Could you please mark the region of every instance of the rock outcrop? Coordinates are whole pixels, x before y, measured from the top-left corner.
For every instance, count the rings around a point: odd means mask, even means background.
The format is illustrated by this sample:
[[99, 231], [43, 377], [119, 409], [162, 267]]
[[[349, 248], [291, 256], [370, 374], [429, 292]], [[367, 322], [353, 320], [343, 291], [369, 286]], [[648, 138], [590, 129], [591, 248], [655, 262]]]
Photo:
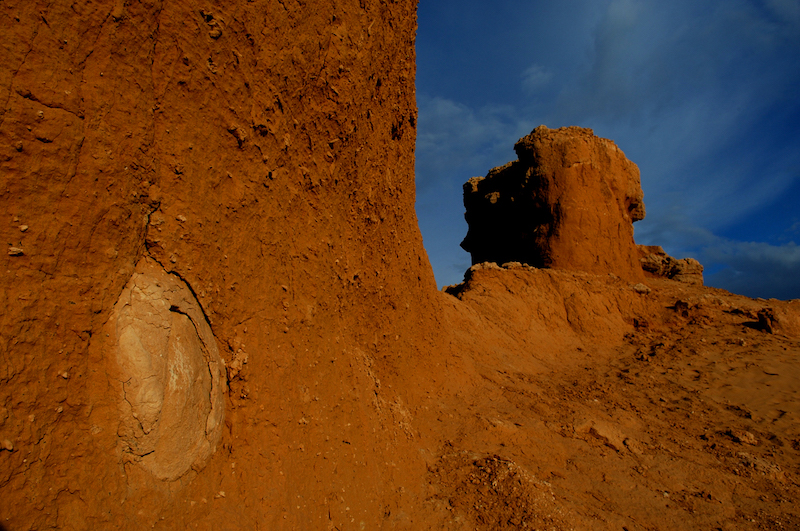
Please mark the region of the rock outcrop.
[[639, 245], [638, 248], [641, 266], [648, 276], [655, 277], [665, 278], [687, 283], [703, 285], [703, 267], [697, 259], [690, 258], [676, 259], [670, 256], [659, 246], [651, 246]]
[[794, 300], [781, 307], [766, 307], [758, 311], [757, 316], [759, 329], [771, 334], [781, 334], [795, 338], [800, 338], [800, 300]]
[[537, 267], [564, 268], [600, 274], [612, 273], [632, 281], [637, 281], [643, 278], [633, 237], [632, 223], [644, 218], [645, 213], [638, 169], [612, 141], [596, 137], [590, 129], [570, 127], [555, 130], [541, 126], [515, 144], [518, 160], [493, 169], [484, 177], [471, 178], [464, 186], [464, 201], [469, 231], [461, 246], [471, 254], [473, 264], [488, 261], [500, 263], [517, 261]]

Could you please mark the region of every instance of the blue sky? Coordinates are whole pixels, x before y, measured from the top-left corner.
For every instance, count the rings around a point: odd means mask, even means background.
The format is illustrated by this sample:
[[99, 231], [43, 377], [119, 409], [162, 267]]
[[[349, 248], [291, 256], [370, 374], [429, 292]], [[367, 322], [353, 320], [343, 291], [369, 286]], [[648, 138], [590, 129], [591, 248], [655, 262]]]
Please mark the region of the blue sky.
[[800, 0], [529, 0], [421, 0], [418, 8], [417, 59], [418, 136], [417, 143], [417, 211], [427, 251], [440, 286], [460, 282], [470, 264], [469, 255], [458, 247], [467, 231], [460, 187], [468, 179], [515, 158], [513, 143], [542, 123], [552, 128], [573, 125], [593, 128], [596, 135], [612, 139], [640, 169], [648, 217], [634, 226], [637, 243], [661, 245], [674, 257], [692, 256], [704, 263], [706, 284], [755, 297], [800, 298], [800, 58]]

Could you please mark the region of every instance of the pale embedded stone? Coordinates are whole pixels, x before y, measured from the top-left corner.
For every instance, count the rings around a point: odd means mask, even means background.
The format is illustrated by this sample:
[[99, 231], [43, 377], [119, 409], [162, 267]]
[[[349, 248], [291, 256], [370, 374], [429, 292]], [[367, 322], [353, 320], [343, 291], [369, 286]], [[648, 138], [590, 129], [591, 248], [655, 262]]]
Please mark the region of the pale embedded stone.
[[116, 330], [116, 349], [115, 358], [122, 389], [120, 434], [123, 453], [161, 480], [175, 480], [193, 468], [201, 468], [215, 450], [221, 434], [221, 427], [224, 416], [224, 391], [226, 386], [222, 374], [223, 365], [214, 336], [198, 302], [181, 279], [164, 271], [159, 264], [145, 257], [137, 266], [135, 272], [122, 293], [112, 315]]

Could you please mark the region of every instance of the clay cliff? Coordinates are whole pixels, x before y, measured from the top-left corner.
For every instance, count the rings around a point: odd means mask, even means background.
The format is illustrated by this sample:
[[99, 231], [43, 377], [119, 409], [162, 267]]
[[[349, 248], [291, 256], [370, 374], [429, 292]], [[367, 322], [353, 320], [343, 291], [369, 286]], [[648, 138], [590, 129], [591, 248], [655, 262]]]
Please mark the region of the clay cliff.
[[353, 519], [373, 529], [417, 493], [426, 467], [409, 442], [408, 390], [399, 386], [406, 363], [432, 369], [441, 362], [430, 355], [437, 342], [419, 316], [435, 316], [437, 292], [414, 216], [415, 68], [415, 2], [364, 1], [308, 2], [256, 1], [212, 5], [204, 2], [2, 2], [0, 19], [4, 32], [0, 80], [0, 168], [4, 242], [0, 331], [0, 434], [12, 450], [0, 452], [0, 523], [10, 529], [183, 527], [201, 523], [210, 528], [321, 528], [317, 523]]
[[[638, 171], [613, 144], [582, 129], [538, 129], [517, 145], [519, 160], [472, 184], [476, 206], [525, 255], [481, 254], [460, 285], [438, 292], [414, 216], [414, 51], [414, 0], [252, 1], [216, 5], [194, 2], [57, 2], [0, 3], [3, 39], [0, 66], [0, 198], [6, 218], [0, 229], [7, 245], [0, 288], [0, 530], [21, 529], [731, 529], [799, 529], [799, 301], [751, 300], [696, 283], [699, 264], [669, 258], [657, 249], [636, 249], [630, 224], [644, 214]], [[536, 208], [532, 217], [493, 207], [513, 199]], [[470, 225], [475, 252], [483, 254], [487, 239]]]

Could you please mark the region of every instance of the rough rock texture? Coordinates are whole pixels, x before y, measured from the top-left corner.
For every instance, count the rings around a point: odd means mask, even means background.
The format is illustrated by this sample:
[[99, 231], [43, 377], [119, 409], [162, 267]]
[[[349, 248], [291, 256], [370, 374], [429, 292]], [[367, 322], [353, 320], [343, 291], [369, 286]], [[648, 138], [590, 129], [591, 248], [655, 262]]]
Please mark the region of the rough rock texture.
[[767, 306], [758, 311], [757, 315], [759, 328], [771, 334], [779, 334], [786, 335], [790, 337], [800, 338], [800, 300], [796, 300], [791, 302], [789, 307], [773, 307]]
[[650, 277], [661, 277], [692, 284], [703, 285], [703, 267], [697, 260], [692, 258], [676, 259], [670, 256], [659, 246], [652, 246], [638, 245], [638, 251], [642, 268]]
[[488, 261], [500, 263], [516, 261], [539, 267], [565, 268], [595, 273], [612, 273], [630, 280], [643, 278], [633, 237], [632, 223], [644, 218], [645, 213], [638, 169], [612, 141], [596, 137], [590, 129], [571, 127], [554, 130], [541, 126], [515, 144], [518, 160], [492, 170], [484, 177], [471, 178], [464, 186], [464, 201], [469, 231], [461, 246], [471, 254], [473, 264]]
[[470, 362], [472, 370], [448, 372], [461, 383], [456, 394], [438, 393], [439, 410], [416, 421], [419, 426], [428, 421], [447, 441], [431, 468], [431, 480], [436, 486], [434, 502], [453, 508], [454, 514], [480, 530], [535, 528], [616, 530], [623, 529], [799, 529], [800, 411], [800, 335], [762, 328], [762, 321], [790, 324], [800, 317], [800, 301], [755, 300], [711, 288], [659, 278], [647, 279], [648, 290], [614, 277], [553, 269], [538, 269], [517, 264], [472, 266], [464, 283], [450, 289], [444, 310], [457, 357]]
[[[363, 524], [372, 530], [415, 505], [423, 494], [426, 464], [411, 444], [408, 405], [420, 391], [400, 387], [410, 364], [437, 372], [435, 325], [417, 327], [421, 315], [436, 315], [438, 294], [414, 215], [415, 71], [415, 2], [378, 0], [209, 2], [11, 1], [0, 2], [0, 199], [3, 215], [0, 232], [6, 245], [0, 278], [0, 436], [14, 451], [0, 450], [0, 523], [8, 528], [121, 529], [205, 527], [211, 529], [292, 529]], [[176, 457], [190, 441], [133, 445], [130, 422], [120, 418], [119, 399], [124, 390], [116, 367], [117, 341], [109, 327], [115, 306], [146, 256], [188, 285], [206, 317], [230, 376], [220, 443], [204, 465], [189, 456], [174, 468], [154, 457], [129, 458], [152, 447]], [[180, 334], [191, 332], [178, 304], [171, 326]], [[175, 481], [168, 481], [191, 462], [196, 467]], [[201, 347], [191, 340], [173, 344], [174, 349]], [[197, 430], [205, 412], [190, 421]], [[202, 348], [212, 348], [200, 331]]]

